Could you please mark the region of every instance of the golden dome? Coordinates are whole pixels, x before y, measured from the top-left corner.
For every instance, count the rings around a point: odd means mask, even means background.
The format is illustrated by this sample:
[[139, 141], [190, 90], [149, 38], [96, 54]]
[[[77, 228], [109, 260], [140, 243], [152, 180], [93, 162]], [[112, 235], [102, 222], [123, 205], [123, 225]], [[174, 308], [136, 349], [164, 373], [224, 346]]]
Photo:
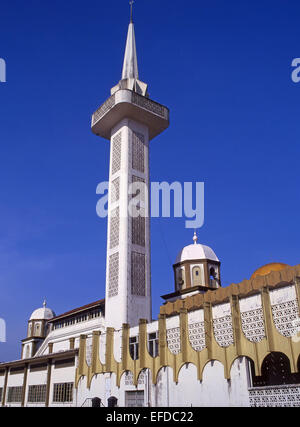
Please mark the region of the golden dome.
[[257, 277], [258, 276], [263, 276], [267, 275], [271, 272], [276, 271], [280, 271], [286, 268], [287, 267], [289, 267], [289, 265], [282, 263], [269, 263], [259, 268], [252, 274], [251, 279], [253, 279]]

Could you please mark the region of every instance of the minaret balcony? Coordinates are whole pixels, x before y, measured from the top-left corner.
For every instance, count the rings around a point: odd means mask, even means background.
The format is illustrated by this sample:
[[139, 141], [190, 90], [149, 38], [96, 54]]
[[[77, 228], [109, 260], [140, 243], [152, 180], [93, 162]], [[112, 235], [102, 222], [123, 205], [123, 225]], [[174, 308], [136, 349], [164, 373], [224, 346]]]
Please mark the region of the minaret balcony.
[[135, 92], [127, 89], [121, 89], [116, 92], [102, 104], [100, 108], [92, 115], [92, 132], [97, 135], [109, 140], [111, 137], [111, 131], [122, 119], [131, 119], [147, 126], [149, 130], [149, 141], [164, 131], [169, 125], [169, 109], [166, 107], [146, 97], [142, 96]]

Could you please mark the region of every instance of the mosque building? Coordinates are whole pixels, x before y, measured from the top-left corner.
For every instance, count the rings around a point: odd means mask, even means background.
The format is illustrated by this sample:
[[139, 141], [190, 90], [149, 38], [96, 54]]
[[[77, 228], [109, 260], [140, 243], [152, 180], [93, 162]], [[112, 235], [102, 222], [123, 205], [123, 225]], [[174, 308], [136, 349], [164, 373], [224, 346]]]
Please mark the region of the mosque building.
[[27, 336], [22, 342], [21, 359], [0, 364], [0, 406], [50, 407], [61, 406], [74, 407], [97, 406], [141, 407], [260, 406], [300, 406], [300, 265], [292, 267], [281, 263], [268, 264], [255, 271], [249, 280], [222, 288], [221, 263], [214, 250], [200, 243], [195, 232], [192, 242], [179, 252], [174, 264], [174, 287], [163, 299], [158, 320], [152, 320], [149, 205], [146, 193], [140, 192], [140, 205], [144, 215], [128, 216], [129, 188], [134, 182], [149, 187], [149, 143], [169, 126], [169, 111], [167, 107], [150, 99], [147, 84], [139, 79], [134, 27], [132, 17], [129, 24], [121, 81], [111, 89], [111, 95], [92, 116], [92, 132], [110, 142], [106, 290], [105, 298], [56, 316], [46, 304], [34, 311], [28, 321]]

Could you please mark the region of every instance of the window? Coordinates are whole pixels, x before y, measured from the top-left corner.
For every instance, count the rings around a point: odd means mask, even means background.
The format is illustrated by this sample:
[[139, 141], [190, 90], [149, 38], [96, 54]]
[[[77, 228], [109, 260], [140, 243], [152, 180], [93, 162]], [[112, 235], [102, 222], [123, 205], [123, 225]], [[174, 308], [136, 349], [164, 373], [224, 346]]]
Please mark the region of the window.
[[284, 354], [279, 352], [272, 352], [266, 356], [262, 364], [261, 372], [261, 376], [255, 376], [254, 362], [249, 358], [250, 376], [250, 387], [265, 387], [278, 385], [282, 385], [299, 384], [300, 380], [300, 372], [295, 373], [291, 373], [290, 364], [288, 357]]
[[198, 286], [203, 284], [202, 279], [201, 271], [200, 266], [194, 266], [192, 270], [193, 282], [193, 286]]
[[53, 402], [72, 402], [73, 400], [73, 383], [57, 383], [59, 384], [54, 384], [53, 391]]
[[209, 271], [210, 275], [210, 286], [215, 288], [219, 287], [218, 286], [217, 274], [214, 268], [212, 266]]
[[185, 284], [185, 272], [184, 268], [179, 268], [176, 270], [177, 280], [177, 288], [179, 289], [183, 289]]
[[153, 357], [159, 356], [158, 355], [159, 346], [158, 337], [158, 332], [153, 332], [155, 333], [150, 333], [148, 336], [148, 348], [149, 354]]
[[3, 388], [0, 388], [0, 403], [1, 405], [3, 394]]
[[108, 405], [106, 406], [111, 407], [117, 407], [118, 399], [116, 397], [112, 396], [108, 398]]
[[28, 393], [28, 402], [30, 403], [34, 403], [45, 402], [46, 400], [46, 385], [31, 385], [33, 386], [29, 386]]
[[126, 391], [125, 394], [125, 406], [128, 407], [143, 407], [144, 405], [144, 391]]
[[133, 360], [137, 360], [139, 356], [139, 348], [138, 337], [130, 337], [129, 340], [129, 352]]
[[7, 402], [10, 403], [21, 403], [22, 401], [22, 397], [23, 387], [21, 386], [19, 387], [9, 387], [8, 389], [8, 393]]

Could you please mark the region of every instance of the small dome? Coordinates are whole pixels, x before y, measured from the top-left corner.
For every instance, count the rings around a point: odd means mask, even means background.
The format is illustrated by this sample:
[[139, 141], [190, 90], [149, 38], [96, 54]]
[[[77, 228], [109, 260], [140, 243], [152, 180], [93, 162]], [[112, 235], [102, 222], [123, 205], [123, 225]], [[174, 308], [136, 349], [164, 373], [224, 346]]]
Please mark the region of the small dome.
[[44, 300], [43, 307], [35, 310], [32, 314], [29, 320], [49, 320], [56, 316], [55, 315], [54, 311], [49, 308], [46, 307], [46, 303]]
[[189, 245], [185, 247], [181, 250], [177, 256], [175, 263], [176, 264], [184, 261], [191, 260], [205, 259], [213, 261], [219, 262], [219, 260], [214, 252], [210, 247], [200, 244], [197, 243], [197, 237], [195, 232], [193, 239], [194, 240], [194, 244]]
[[283, 263], [269, 263], [259, 268], [252, 274], [251, 279], [253, 279], [257, 277], [258, 276], [263, 276], [267, 275], [271, 272], [276, 271], [280, 271], [288, 267], [288, 265]]

